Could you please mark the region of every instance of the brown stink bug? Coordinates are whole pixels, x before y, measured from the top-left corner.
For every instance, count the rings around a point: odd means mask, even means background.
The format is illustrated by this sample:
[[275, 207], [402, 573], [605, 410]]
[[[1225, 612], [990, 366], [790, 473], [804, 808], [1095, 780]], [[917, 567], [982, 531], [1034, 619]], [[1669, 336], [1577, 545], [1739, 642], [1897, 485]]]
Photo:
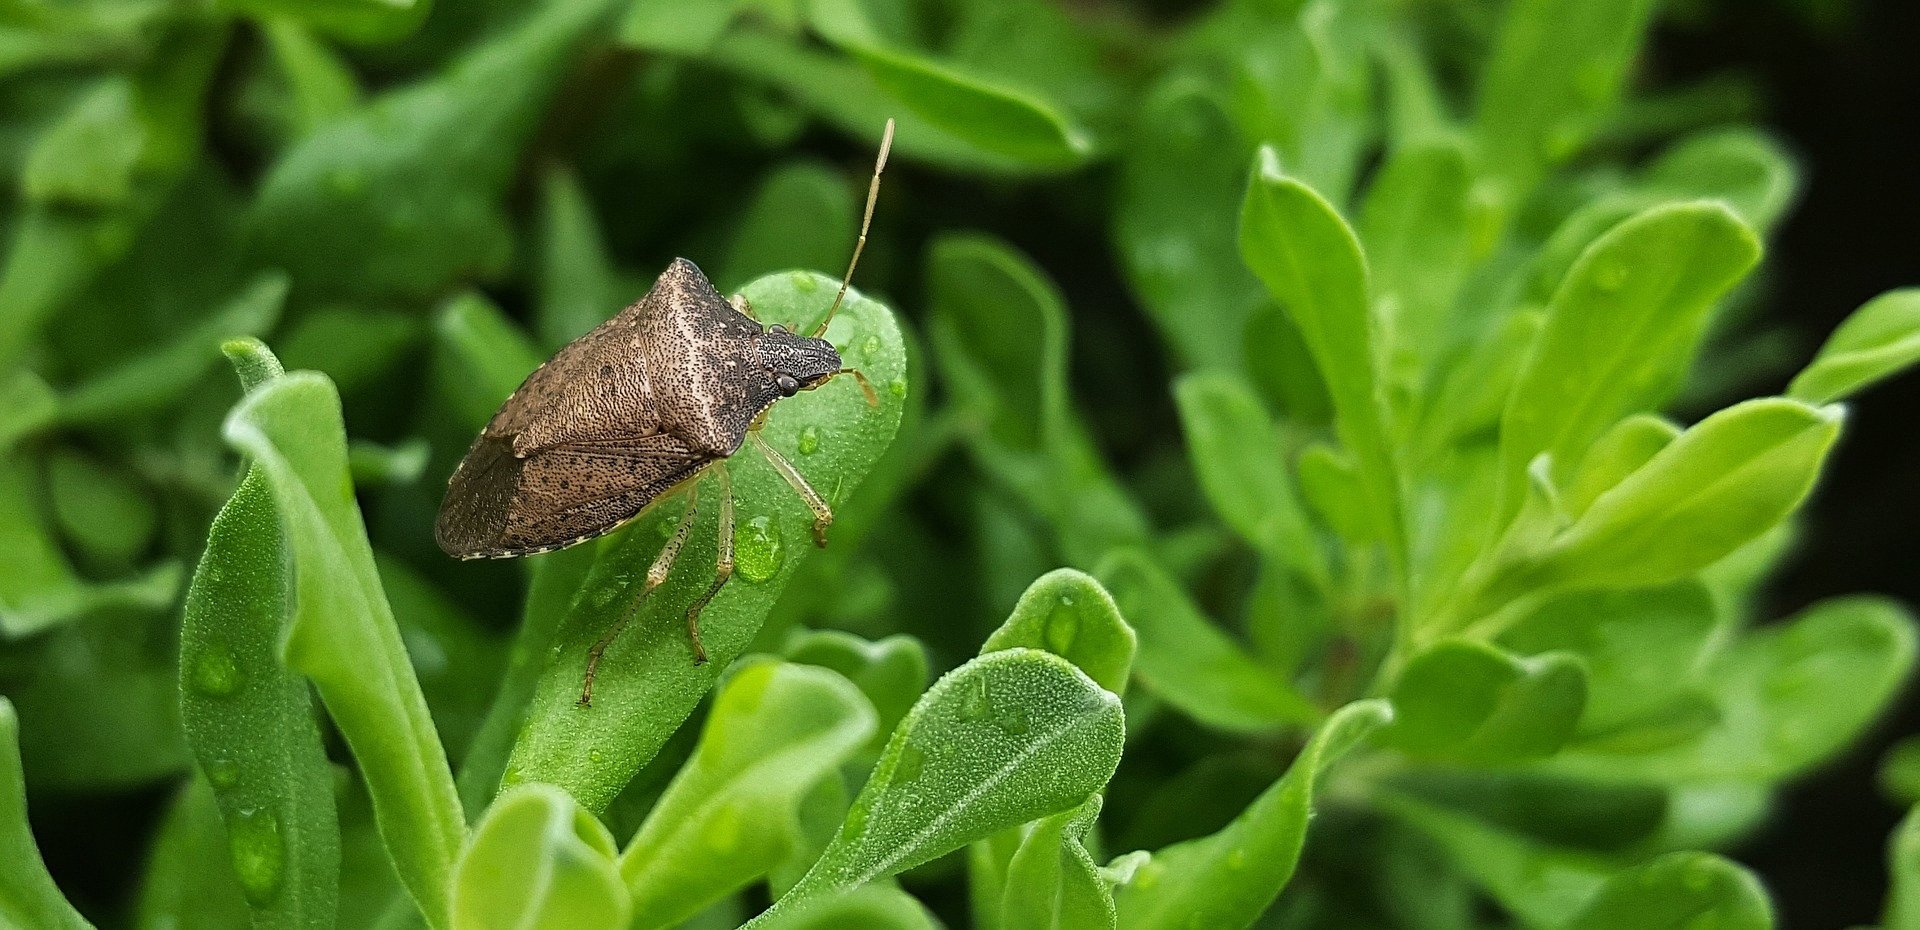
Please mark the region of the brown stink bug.
[[436, 539], [444, 552], [463, 559], [515, 557], [561, 549], [606, 534], [633, 520], [652, 504], [680, 492], [686, 496], [682, 520], [649, 569], [632, 605], [590, 652], [580, 703], [591, 704], [593, 680], [602, 654], [636, 614], [645, 597], [665, 581], [694, 521], [697, 480], [712, 468], [721, 488], [716, 578], [685, 612], [696, 663], [707, 660], [697, 627], [700, 612], [730, 578], [733, 568], [733, 501], [726, 461], [750, 441], [804, 500], [815, 515], [813, 538], [822, 547], [833, 516], [827, 503], [791, 463], [758, 435], [764, 416], [777, 400], [821, 386], [841, 374], [853, 375], [872, 406], [879, 402], [864, 374], [844, 366], [837, 349], [822, 337], [847, 292], [867, 237], [895, 125], [888, 120], [878, 153], [858, 238], [845, 276], [825, 319], [807, 336], [757, 322], [743, 296], [725, 300], [693, 262], [676, 258], [643, 298], [562, 349], [528, 376], [484, 428], [452, 476], [436, 522]]

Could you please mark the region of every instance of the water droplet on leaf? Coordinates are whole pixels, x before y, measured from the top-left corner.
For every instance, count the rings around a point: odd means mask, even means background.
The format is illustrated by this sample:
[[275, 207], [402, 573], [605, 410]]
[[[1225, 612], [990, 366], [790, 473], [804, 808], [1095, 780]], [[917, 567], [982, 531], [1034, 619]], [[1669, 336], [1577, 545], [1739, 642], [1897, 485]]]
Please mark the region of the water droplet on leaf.
[[895, 783], [905, 783], [917, 780], [923, 769], [925, 761], [925, 753], [910, 741], [903, 744], [895, 770]]
[[231, 695], [238, 690], [244, 677], [230, 648], [225, 643], [216, 640], [208, 643], [194, 664], [192, 676], [192, 684], [195, 690], [208, 696], [221, 697]]
[[888, 390], [891, 395], [897, 398], [905, 398], [907, 391], [907, 385], [906, 380], [902, 377], [896, 377], [889, 382], [888, 386]]
[[781, 564], [783, 544], [770, 516], [761, 515], [738, 525], [735, 535], [735, 562], [738, 573], [749, 581], [757, 583], [766, 581], [774, 576]]
[[266, 905], [272, 901], [280, 886], [283, 874], [285, 853], [277, 817], [270, 811], [263, 809], [243, 809], [228, 823], [231, 855], [236, 875], [248, 900], [257, 905]]
[[1074, 645], [1079, 630], [1080, 620], [1078, 612], [1072, 608], [1071, 598], [1062, 598], [1059, 604], [1049, 613], [1044, 630], [1044, 640], [1049, 650], [1059, 655], [1066, 656]]
[[239, 774], [237, 765], [233, 760], [225, 758], [217, 758], [208, 761], [203, 768], [209, 782], [217, 789], [225, 789], [232, 788], [238, 781]]
[[807, 425], [800, 430], [797, 441], [797, 451], [802, 455], [811, 455], [818, 451], [820, 444], [820, 431], [813, 425]]
[[819, 285], [817, 279], [809, 272], [794, 272], [791, 276], [792, 284], [797, 291], [804, 293], [810, 293], [816, 291]]

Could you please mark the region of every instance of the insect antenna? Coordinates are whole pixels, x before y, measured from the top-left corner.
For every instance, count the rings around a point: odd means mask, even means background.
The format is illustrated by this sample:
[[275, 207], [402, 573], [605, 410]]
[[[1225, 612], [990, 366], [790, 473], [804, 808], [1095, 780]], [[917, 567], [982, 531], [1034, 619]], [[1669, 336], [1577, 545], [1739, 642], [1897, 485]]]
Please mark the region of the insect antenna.
[[814, 338], [821, 338], [849, 289], [851, 279], [865, 246], [879, 191], [881, 179], [891, 147], [895, 128], [894, 120], [889, 118], [886, 123], [870, 184], [861, 226], [849, 265], [829, 312], [810, 335]]

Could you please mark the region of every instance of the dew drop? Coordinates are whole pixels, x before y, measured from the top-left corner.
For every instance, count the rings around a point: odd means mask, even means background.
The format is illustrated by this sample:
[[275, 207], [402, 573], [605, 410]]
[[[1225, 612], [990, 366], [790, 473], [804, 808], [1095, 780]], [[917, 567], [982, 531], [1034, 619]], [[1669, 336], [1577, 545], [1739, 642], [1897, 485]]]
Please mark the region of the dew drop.
[[860, 346], [863, 359], [871, 362], [881, 349], [881, 341], [877, 335], [870, 334], [862, 340]]
[[810, 293], [816, 291], [819, 286], [818, 280], [809, 272], [794, 272], [791, 276], [792, 284], [797, 291], [804, 293]]
[[1233, 870], [1237, 870], [1245, 868], [1247, 864], [1247, 854], [1244, 849], [1236, 848], [1229, 852], [1226, 858], [1225, 863], [1228, 868]]
[[591, 749], [588, 753], [588, 760], [596, 764], [602, 762], [604, 757], [600, 749]]
[[208, 643], [194, 664], [191, 678], [193, 688], [204, 695], [219, 697], [231, 695], [239, 689], [244, 676], [231, 649], [223, 642], [216, 640]]
[[1058, 655], [1066, 656], [1072, 648], [1079, 632], [1080, 620], [1078, 612], [1072, 608], [1071, 600], [1063, 597], [1060, 602], [1048, 616], [1044, 631], [1044, 640], [1048, 649]]
[[888, 392], [893, 396], [897, 398], [905, 398], [907, 391], [907, 384], [904, 377], [896, 377], [889, 382], [888, 387]]
[[817, 452], [820, 446], [820, 433], [815, 425], [807, 425], [800, 430], [797, 441], [797, 451], [802, 455], [811, 455]]
[[237, 784], [239, 775], [238, 766], [233, 760], [222, 757], [209, 760], [203, 767], [208, 781], [217, 789], [228, 789], [233, 787]]
[[988, 693], [986, 679], [977, 677], [971, 681], [963, 698], [960, 710], [963, 719], [978, 721], [986, 719], [993, 713], [992, 703]]
[[896, 783], [907, 783], [918, 779], [924, 767], [925, 761], [925, 752], [909, 741], [903, 744], [893, 777]]
[[523, 780], [523, 774], [519, 766], [509, 765], [503, 773], [501, 780], [502, 786], [506, 786], [516, 784]]
[[735, 566], [740, 575], [749, 581], [757, 583], [767, 581], [778, 571], [782, 558], [783, 542], [770, 516], [761, 515], [738, 525], [735, 534]]
[[282, 881], [285, 854], [277, 817], [270, 811], [263, 809], [242, 809], [229, 823], [230, 850], [235, 871], [247, 899], [256, 905], [271, 904]]

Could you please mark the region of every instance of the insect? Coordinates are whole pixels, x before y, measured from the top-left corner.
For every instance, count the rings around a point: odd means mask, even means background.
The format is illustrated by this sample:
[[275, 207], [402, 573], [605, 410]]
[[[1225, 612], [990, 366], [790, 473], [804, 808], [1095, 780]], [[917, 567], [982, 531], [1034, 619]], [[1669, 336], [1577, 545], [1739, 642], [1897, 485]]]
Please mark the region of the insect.
[[826, 316], [807, 336], [758, 321], [743, 295], [723, 299], [703, 273], [684, 257], [671, 263], [643, 298], [563, 348], [528, 376], [487, 424], [452, 475], [434, 529], [441, 549], [461, 559], [517, 557], [556, 550], [601, 536], [633, 520], [654, 503], [680, 493], [685, 496], [683, 518], [648, 570], [633, 603], [590, 652], [579, 704], [589, 705], [601, 657], [668, 575], [695, 522], [698, 480], [712, 470], [720, 490], [716, 577], [686, 610], [686, 621], [696, 664], [707, 661], [699, 630], [698, 616], [733, 574], [733, 501], [727, 460], [748, 443], [764, 456], [814, 513], [813, 540], [824, 548], [832, 509], [798, 470], [758, 434], [766, 413], [777, 400], [820, 387], [841, 375], [852, 375], [872, 406], [879, 399], [863, 373], [845, 366], [836, 348], [822, 337], [846, 295], [866, 240], [895, 127], [889, 119], [882, 136], [859, 233], [845, 276]]

